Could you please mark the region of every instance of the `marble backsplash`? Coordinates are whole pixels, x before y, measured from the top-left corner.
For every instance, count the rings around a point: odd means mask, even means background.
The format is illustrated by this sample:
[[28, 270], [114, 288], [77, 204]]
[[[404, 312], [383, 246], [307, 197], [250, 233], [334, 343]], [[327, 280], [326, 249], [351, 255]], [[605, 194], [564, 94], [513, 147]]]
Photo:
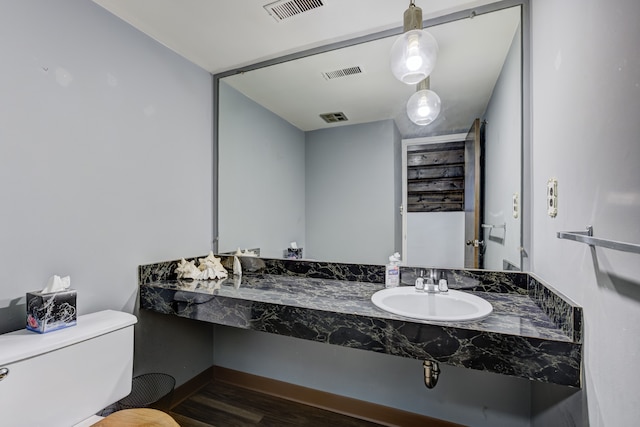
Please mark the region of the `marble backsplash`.
[[556, 290], [533, 275], [529, 275], [528, 280], [528, 292], [529, 296], [548, 317], [575, 342], [582, 343], [582, 331], [583, 327], [582, 322], [583, 317], [582, 312], [582, 308], [560, 293]]

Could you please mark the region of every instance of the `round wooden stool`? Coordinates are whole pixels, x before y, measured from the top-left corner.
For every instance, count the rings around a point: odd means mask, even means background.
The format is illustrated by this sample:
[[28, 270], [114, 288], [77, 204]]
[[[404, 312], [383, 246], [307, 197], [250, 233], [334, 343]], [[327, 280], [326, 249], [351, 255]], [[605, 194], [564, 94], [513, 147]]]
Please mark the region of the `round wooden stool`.
[[178, 423], [170, 416], [162, 411], [146, 408], [138, 408], [136, 409], [128, 409], [115, 412], [105, 418], [91, 427], [180, 427]]

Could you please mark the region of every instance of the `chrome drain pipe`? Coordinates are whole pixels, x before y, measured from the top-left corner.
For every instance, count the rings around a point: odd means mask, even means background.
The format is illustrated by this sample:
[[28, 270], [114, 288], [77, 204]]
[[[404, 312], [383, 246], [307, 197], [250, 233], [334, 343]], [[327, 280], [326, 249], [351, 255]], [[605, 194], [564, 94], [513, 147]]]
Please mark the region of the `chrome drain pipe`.
[[423, 362], [424, 374], [424, 382], [426, 387], [430, 389], [434, 388], [437, 384], [440, 373], [440, 369], [438, 363], [435, 361], [430, 361], [426, 360]]

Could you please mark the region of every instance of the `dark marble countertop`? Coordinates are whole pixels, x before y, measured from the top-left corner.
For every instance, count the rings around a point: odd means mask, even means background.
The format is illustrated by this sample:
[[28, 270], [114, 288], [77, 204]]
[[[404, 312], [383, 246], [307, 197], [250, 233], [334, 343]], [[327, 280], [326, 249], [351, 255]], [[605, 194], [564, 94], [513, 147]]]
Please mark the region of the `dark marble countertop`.
[[[415, 320], [389, 313], [378, 308], [369, 300], [375, 292], [384, 288], [384, 284], [365, 281], [287, 274], [252, 273], [219, 281], [178, 280], [170, 275], [156, 277], [144, 276], [141, 269], [141, 307], [154, 311], [214, 323], [408, 357], [437, 361], [448, 364], [576, 387], [580, 387], [581, 344], [581, 311], [571, 304], [567, 305], [554, 294], [540, 301], [539, 294], [549, 294], [548, 288], [535, 290], [513, 289], [496, 291], [496, 287], [476, 286], [465, 291], [480, 296], [492, 304], [493, 312], [483, 319], [463, 322], [440, 322]], [[569, 329], [566, 321], [558, 322], [558, 312], [579, 315], [580, 319], [570, 319]], [[450, 283], [452, 289], [463, 288], [462, 281], [453, 279]], [[542, 286], [534, 280], [535, 284], [528, 283], [529, 289]]]
[[375, 306], [370, 299], [375, 292], [385, 288], [382, 284], [325, 279], [303, 278], [292, 276], [268, 275], [243, 275], [239, 281], [233, 278], [217, 281], [171, 280], [156, 282], [149, 285], [158, 288], [180, 291], [175, 297], [175, 301], [197, 305], [208, 300], [207, 296], [214, 296], [318, 310], [333, 313], [352, 314], [381, 319], [393, 319], [504, 334], [541, 338], [559, 341], [571, 342], [572, 338], [558, 328], [540, 308], [526, 295], [511, 293], [502, 293], [467, 291], [483, 298], [492, 304], [493, 312], [487, 317], [478, 321], [448, 322], [425, 321], [403, 317], [385, 311]]

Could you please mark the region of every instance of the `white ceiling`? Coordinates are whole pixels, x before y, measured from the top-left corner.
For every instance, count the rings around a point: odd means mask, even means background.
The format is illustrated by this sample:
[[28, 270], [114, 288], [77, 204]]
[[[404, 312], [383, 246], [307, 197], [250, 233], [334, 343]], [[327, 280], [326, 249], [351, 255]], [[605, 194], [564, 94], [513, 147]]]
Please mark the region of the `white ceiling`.
[[[388, 59], [392, 39], [383, 39], [225, 78], [227, 82], [254, 100], [304, 131], [330, 126], [319, 118], [318, 114], [342, 111], [348, 116], [350, 124], [394, 118], [404, 138], [424, 133], [444, 133], [468, 128], [474, 118], [482, 115], [519, 22], [519, 11], [502, 11], [428, 28], [438, 41], [440, 49], [437, 65], [431, 76], [431, 88], [442, 98], [443, 108], [440, 118], [426, 128], [412, 125], [404, 112], [404, 104], [415, 89], [394, 80], [389, 70]], [[263, 7], [269, 0], [92, 0], [104, 8], [192, 62], [214, 74], [317, 47], [401, 26], [403, 13], [409, 4], [408, 0], [322, 0], [323, 6], [278, 22]], [[493, 2], [491, 1], [438, 0], [417, 0], [416, 5], [422, 8], [424, 20]], [[363, 74], [327, 81], [320, 73], [356, 65], [362, 66]]]

